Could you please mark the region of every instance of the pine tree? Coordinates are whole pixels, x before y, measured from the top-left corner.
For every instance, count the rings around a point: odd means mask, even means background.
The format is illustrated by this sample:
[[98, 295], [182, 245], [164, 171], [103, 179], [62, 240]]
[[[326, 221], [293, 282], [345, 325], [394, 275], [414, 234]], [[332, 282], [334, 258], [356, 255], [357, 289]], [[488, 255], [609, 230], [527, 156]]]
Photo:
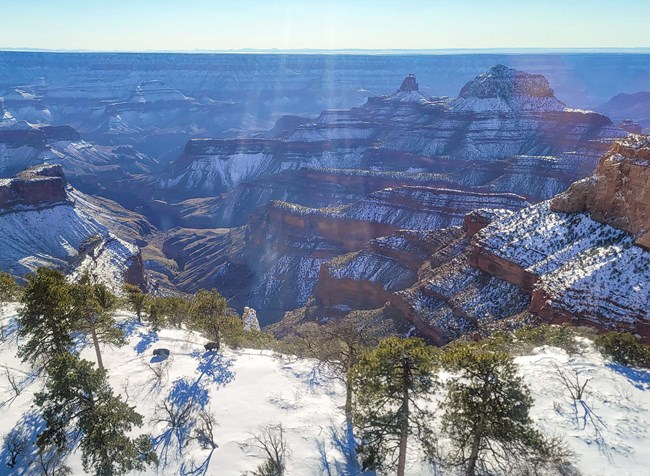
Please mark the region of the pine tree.
[[466, 476], [527, 473], [526, 469], [535, 468], [540, 469], [549, 464], [562, 465], [566, 454], [558, 441], [545, 439], [535, 428], [529, 414], [533, 402], [528, 389], [519, 375], [512, 357], [506, 353], [485, 351], [470, 345], [457, 345], [446, 351], [443, 361], [447, 368], [456, 375], [447, 382], [448, 397], [443, 405], [445, 412], [442, 419], [444, 433], [450, 438], [453, 450], [446, 463], [452, 467], [461, 468]]
[[113, 316], [113, 312], [117, 305], [117, 299], [104, 284], [91, 284], [90, 279], [86, 276], [78, 283], [70, 286], [70, 292], [73, 298], [75, 313], [75, 330], [79, 330], [90, 335], [92, 340], [96, 355], [98, 367], [102, 370], [104, 367], [100, 347], [100, 343], [112, 345], [122, 345], [126, 342], [123, 333], [117, 325]]
[[62, 353], [66, 353], [72, 348], [73, 342], [71, 335], [75, 322], [74, 301], [65, 277], [61, 272], [45, 268], [39, 268], [34, 275], [29, 276], [22, 297], [23, 306], [19, 311], [19, 322], [18, 337], [25, 339], [19, 348], [18, 355], [23, 361], [47, 363], [52, 358]]
[[36, 394], [35, 403], [41, 408], [46, 428], [37, 436], [37, 444], [41, 453], [55, 450], [66, 454], [70, 449], [70, 435], [79, 436], [79, 447], [82, 453], [82, 462], [85, 470], [99, 476], [119, 475], [135, 470], [142, 470], [148, 465], [156, 461], [149, 437], [145, 436], [134, 438], [127, 436], [134, 428], [142, 425], [143, 417], [122, 400], [121, 396], [116, 396], [108, 384], [106, 370], [94, 369], [92, 363], [67, 353], [61, 353], [54, 358], [48, 368], [49, 378], [43, 392]]
[[412, 338], [406, 339], [391, 337], [381, 341], [376, 349], [362, 356], [353, 371], [353, 385], [355, 393], [354, 418], [355, 425], [358, 429], [361, 442], [359, 450], [363, 460], [364, 469], [385, 469], [394, 465], [398, 476], [405, 476], [407, 447], [408, 441], [414, 438], [428, 452], [433, 445], [433, 434], [431, 429], [432, 415], [425, 407], [425, 402], [429, 399], [437, 385], [435, 371], [435, 349], [428, 346], [420, 339]]
[[214, 342], [220, 347], [222, 339], [231, 339], [235, 341], [240, 337], [243, 332], [243, 325], [242, 321], [239, 317], [228, 312], [226, 300], [215, 290], [201, 290], [194, 295], [190, 310], [189, 323], [191, 329], [201, 332], [209, 339]]
[[0, 272], [0, 306], [5, 303], [13, 301], [17, 298], [19, 294], [20, 288], [13, 276], [9, 274], [4, 272]]
[[162, 311], [167, 320], [176, 328], [180, 329], [182, 324], [187, 322], [190, 311], [191, 302], [187, 299], [177, 296], [167, 296], [165, 297], [156, 298], [161, 302]]
[[147, 313], [147, 320], [151, 325], [153, 331], [158, 332], [164, 324], [166, 320], [166, 310], [164, 298], [156, 297], [158, 298], [149, 299], [147, 305], [148, 308]]
[[141, 289], [136, 286], [131, 284], [125, 283], [122, 288], [126, 296], [127, 301], [132, 311], [135, 312], [139, 322], [142, 322], [142, 313], [146, 308], [147, 299], [147, 295], [143, 293]]

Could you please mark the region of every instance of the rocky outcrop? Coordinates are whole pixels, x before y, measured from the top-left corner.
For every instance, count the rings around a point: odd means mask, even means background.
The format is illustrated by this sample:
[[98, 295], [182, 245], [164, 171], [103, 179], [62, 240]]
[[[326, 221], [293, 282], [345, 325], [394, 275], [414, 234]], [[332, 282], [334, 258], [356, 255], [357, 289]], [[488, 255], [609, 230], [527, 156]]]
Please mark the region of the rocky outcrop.
[[90, 273], [100, 282], [107, 284], [115, 291], [119, 291], [124, 280], [147, 289], [147, 281], [139, 248], [135, 245], [146, 232], [147, 228], [137, 221], [143, 219], [105, 199], [89, 197], [67, 185], [62, 166], [54, 164], [45, 164], [22, 171], [17, 177], [0, 181], [0, 234], [3, 240], [0, 249], [0, 270], [19, 276], [23, 276], [43, 266], [59, 269], [74, 276]]
[[474, 236], [469, 263], [481, 270], [515, 285], [532, 297], [531, 311], [551, 322], [589, 323], [602, 329], [625, 329], [639, 334], [648, 341], [650, 318], [650, 252], [635, 244], [633, 236], [626, 232], [594, 220], [585, 212], [566, 213], [552, 210], [549, 203], [545, 202], [496, 220]]
[[419, 91], [419, 86], [417, 82], [416, 78], [414, 74], [409, 74], [404, 80], [401, 85], [399, 89], [399, 91], [406, 92], [415, 91]]
[[602, 159], [593, 176], [575, 183], [564, 193], [551, 200], [551, 209], [568, 213], [587, 212], [594, 219], [631, 233], [636, 239], [637, 244], [650, 250], [650, 139], [646, 136], [632, 136], [627, 139], [616, 143]]
[[0, 179], [0, 212], [4, 212], [22, 207], [49, 206], [66, 202], [68, 198], [66, 192], [66, 180], [61, 167], [57, 165], [43, 165], [28, 169], [12, 179]]

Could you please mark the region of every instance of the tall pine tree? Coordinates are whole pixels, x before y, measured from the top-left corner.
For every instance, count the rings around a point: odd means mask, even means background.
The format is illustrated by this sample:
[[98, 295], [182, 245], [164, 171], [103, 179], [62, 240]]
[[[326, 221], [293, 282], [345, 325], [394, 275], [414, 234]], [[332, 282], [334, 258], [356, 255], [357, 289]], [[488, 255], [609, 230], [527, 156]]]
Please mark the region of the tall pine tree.
[[104, 284], [92, 284], [89, 276], [84, 276], [80, 282], [69, 287], [73, 299], [75, 316], [75, 329], [90, 335], [95, 351], [99, 369], [104, 368], [100, 347], [100, 343], [112, 345], [123, 345], [125, 341], [123, 333], [114, 320], [113, 313], [117, 304], [117, 299]]
[[146, 466], [157, 461], [149, 437], [145, 435], [133, 438], [126, 435], [135, 428], [142, 425], [143, 417], [113, 392], [108, 384], [106, 371], [93, 368], [93, 364], [68, 353], [60, 353], [52, 360], [48, 368], [49, 377], [43, 392], [36, 394], [35, 401], [42, 411], [46, 426], [36, 439], [40, 452], [51, 452], [52, 448], [65, 455], [71, 447], [70, 434], [79, 437], [79, 447], [82, 453], [82, 462], [85, 470], [99, 476], [110, 476], [124, 474], [133, 470], [144, 470]]
[[362, 356], [353, 373], [353, 383], [355, 394], [354, 422], [359, 432], [360, 443], [359, 452], [362, 458], [364, 469], [384, 469], [395, 468], [398, 476], [404, 476], [406, 472], [406, 460], [408, 441], [414, 440], [428, 451], [433, 446], [432, 417], [425, 404], [437, 386], [435, 372], [435, 349], [427, 345], [420, 339], [412, 338], [406, 339], [391, 337], [381, 341], [376, 349]]
[[74, 300], [65, 277], [61, 272], [45, 268], [39, 268], [34, 275], [29, 276], [22, 297], [23, 307], [19, 310], [18, 324], [19, 322], [18, 336], [25, 341], [19, 347], [18, 356], [24, 361], [47, 364], [51, 359], [60, 354], [69, 352], [73, 345], [71, 332], [75, 325], [75, 315]]
[[556, 469], [565, 465], [566, 452], [558, 441], [545, 439], [534, 426], [529, 414], [533, 402], [528, 389], [524, 383], [511, 356], [501, 352], [489, 352], [467, 344], [461, 344], [448, 349], [443, 359], [444, 365], [455, 374], [447, 383], [448, 396], [444, 403], [443, 430], [452, 442], [452, 449], [446, 461], [448, 466], [461, 469], [466, 476], [491, 475], [530, 474], [552, 464]]

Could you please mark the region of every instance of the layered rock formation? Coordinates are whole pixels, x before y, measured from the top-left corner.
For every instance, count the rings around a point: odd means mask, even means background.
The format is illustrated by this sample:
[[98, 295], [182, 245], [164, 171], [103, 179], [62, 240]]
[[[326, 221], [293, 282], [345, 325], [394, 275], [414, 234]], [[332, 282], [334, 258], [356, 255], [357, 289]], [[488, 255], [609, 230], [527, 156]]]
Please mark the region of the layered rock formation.
[[501, 209], [477, 209], [465, 215], [462, 226], [433, 231], [401, 231], [369, 242], [359, 251], [339, 256], [322, 265], [313, 298], [304, 309], [286, 315], [292, 326], [304, 319], [344, 318], [347, 314], [361, 309], [372, 310], [413, 325], [418, 333], [441, 345], [463, 335], [534, 318], [553, 323], [567, 322], [610, 330], [628, 330], [650, 342], [650, 251], [643, 245], [650, 221], [648, 213], [648, 138], [636, 136], [617, 142], [603, 158], [594, 176], [576, 183], [566, 192], [551, 200], [516, 211]]
[[[125, 210], [120, 216], [111, 212], [120, 207], [115, 203], [112, 208], [100, 206], [102, 202], [86, 196], [68, 186], [61, 167], [57, 165], [43, 165], [23, 171], [18, 177], [0, 182], [0, 233], [2, 240], [0, 251], [0, 269], [18, 276], [23, 276], [42, 266], [57, 268], [73, 274], [89, 271], [99, 280], [118, 290], [125, 280], [145, 288], [144, 270], [138, 247], [116, 236], [112, 231], [121, 235], [124, 230], [132, 230], [135, 225], [126, 223], [114, 227], [110, 225], [132, 214]], [[136, 233], [142, 235], [141, 229]]]
[[[498, 66], [466, 84], [458, 98], [429, 98], [420, 92], [414, 76], [408, 76], [400, 89], [392, 95], [371, 98], [362, 106], [349, 110], [324, 111], [316, 120], [285, 122], [279, 137], [273, 139], [191, 140], [185, 148], [182, 158], [160, 173], [143, 181], [125, 183], [114, 197], [125, 201], [149, 202], [162, 199], [172, 207], [188, 199], [209, 198], [225, 193], [220, 202], [230, 202], [229, 214], [217, 210], [217, 226], [242, 225], [241, 218], [251, 212], [250, 199], [242, 198], [252, 186], [258, 207], [273, 199], [291, 200], [306, 206], [340, 206], [362, 197], [351, 185], [352, 176], [371, 184], [392, 181], [394, 185], [434, 185], [476, 191], [514, 192], [534, 201], [548, 198], [564, 190], [574, 181], [591, 173], [597, 164], [597, 159], [612, 140], [627, 134], [600, 114], [570, 109], [557, 99], [544, 77]], [[322, 192], [319, 204], [308, 203], [310, 194], [298, 191], [307, 174], [321, 175], [327, 186], [333, 185], [330, 199]]]
[[5, 213], [13, 209], [35, 206], [49, 206], [66, 202], [68, 198], [65, 190], [66, 181], [61, 167], [57, 165], [44, 165], [30, 168], [20, 173], [16, 178], [8, 179], [0, 179], [0, 209]]
[[[422, 187], [401, 187], [372, 193], [367, 197], [348, 206], [330, 209], [312, 209], [282, 202], [274, 202], [252, 214], [247, 227], [247, 258], [253, 277], [250, 302], [260, 309], [265, 309], [265, 317], [277, 319], [284, 311], [304, 305], [327, 271], [322, 266], [328, 261], [345, 253], [359, 251], [369, 240], [393, 234], [401, 229], [420, 230], [433, 230], [462, 224], [465, 213], [477, 207], [521, 209], [528, 204], [523, 198], [510, 194], [483, 194]], [[422, 243], [423, 249], [431, 249], [435, 245]], [[409, 265], [413, 268], [417, 259], [413, 257]], [[336, 292], [330, 298], [338, 299]]]
[[629, 232], [636, 238], [636, 243], [650, 250], [650, 141], [647, 136], [632, 136], [628, 139], [616, 143], [602, 159], [593, 176], [575, 183], [564, 193], [551, 200], [551, 208], [556, 211], [562, 211], [567, 213], [588, 212], [592, 218]]

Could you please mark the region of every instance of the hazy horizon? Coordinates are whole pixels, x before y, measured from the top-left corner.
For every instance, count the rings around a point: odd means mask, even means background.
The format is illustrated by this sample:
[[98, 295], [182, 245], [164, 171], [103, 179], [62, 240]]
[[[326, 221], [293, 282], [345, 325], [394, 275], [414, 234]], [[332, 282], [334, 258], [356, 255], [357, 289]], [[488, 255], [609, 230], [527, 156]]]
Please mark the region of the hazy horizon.
[[288, 0], [244, 0], [236, 3], [199, 0], [180, 2], [173, 0], [141, 0], [134, 2], [119, 0], [112, 2], [69, 0], [64, 3], [38, 0], [18, 4], [4, 0], [0, 0], [3, 10], [3, 28], [0, 32], [0, 49], [25, 50], [114, 52], [215, 52], [280, 50], [285, 51], [388, 51], [517, 49], [625, 49], [650, 48], [650, 33], [646, 24], [650, 14], [650, 3], [646, 0], [577, 0], [570, 2], [555, 0], [532, 4], [510, 0], [494, 0], [488, 3], [478, 0], [439, 0], [435, 2], [413, 0], [409, 2], [357, 0], [353, 2], [331, 0], [327, 2]]

